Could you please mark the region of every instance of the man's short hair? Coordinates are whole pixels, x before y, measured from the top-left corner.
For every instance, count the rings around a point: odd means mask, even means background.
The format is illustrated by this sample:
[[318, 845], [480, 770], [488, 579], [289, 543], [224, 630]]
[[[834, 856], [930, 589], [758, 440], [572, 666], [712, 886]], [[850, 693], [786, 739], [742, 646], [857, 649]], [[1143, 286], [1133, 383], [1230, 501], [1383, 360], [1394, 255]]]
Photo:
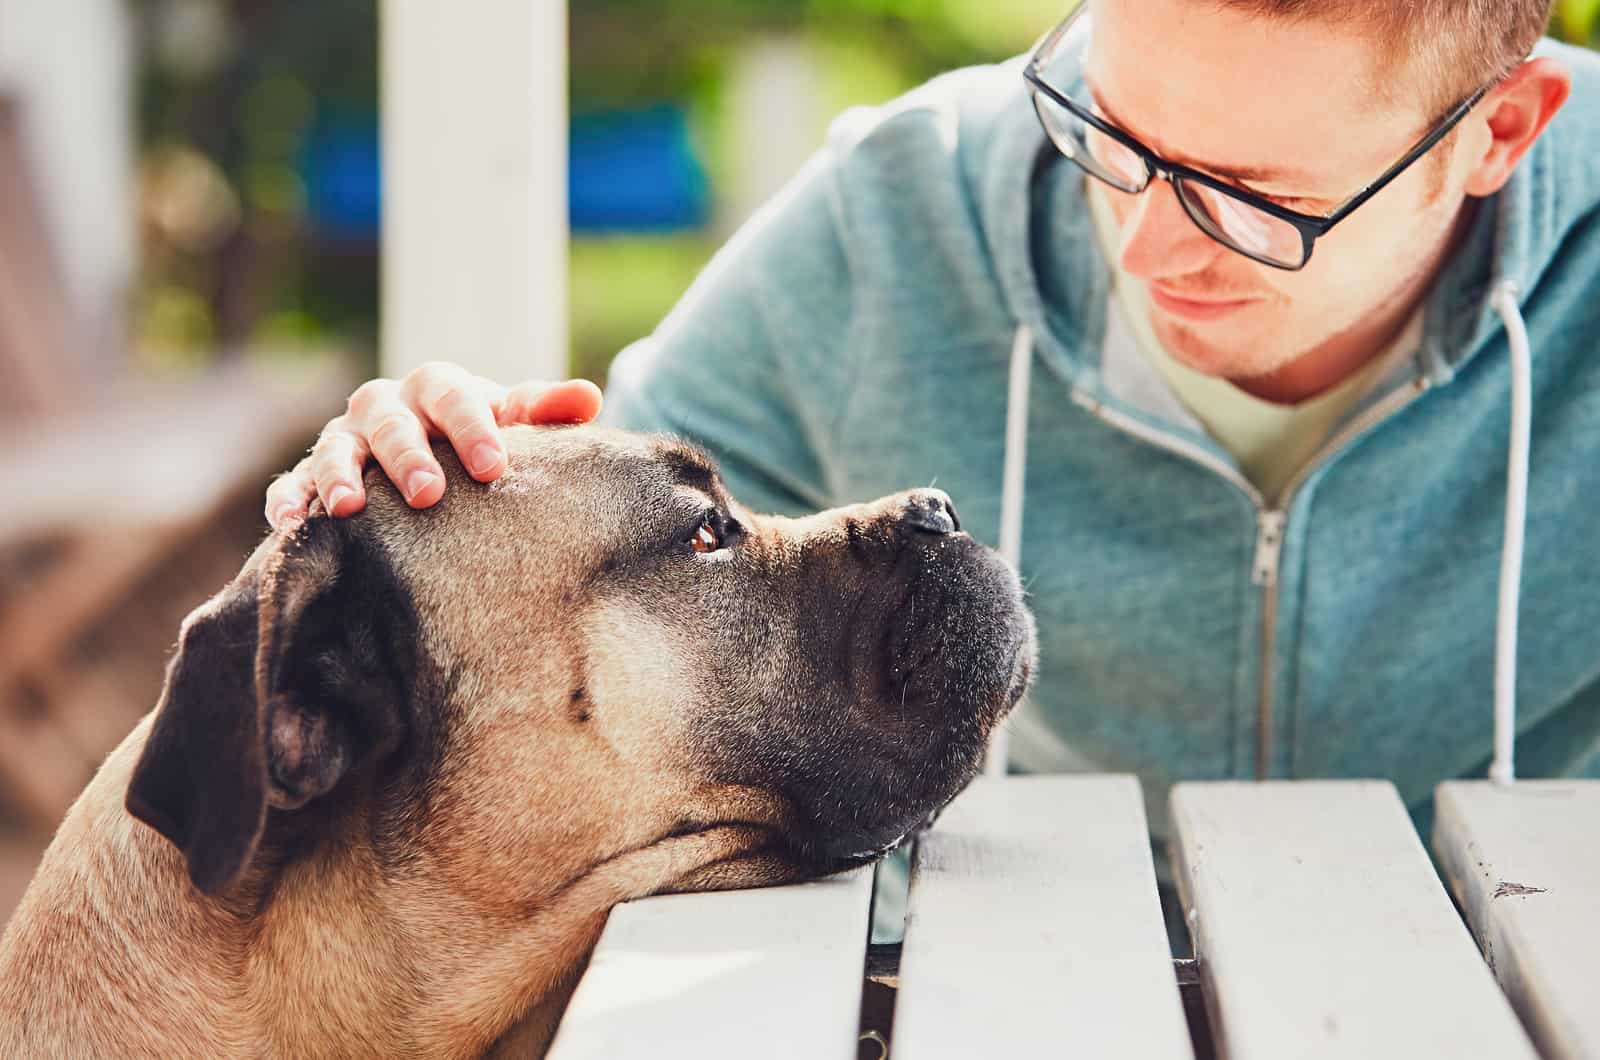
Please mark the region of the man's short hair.
[[1484, 83], [1506, 73], [1529, 54], [1548, 24], [1554, 0], [1283, 0], [1211, 0], [1219, 6], [1257, 16], [1313, 22], [1359, 30], [1385, 45], [1384, 61], [1393, 66], [1395, 78], [1375, 87], [1387, 98], [1421, 91], [1423, 108], [1435, 119]]

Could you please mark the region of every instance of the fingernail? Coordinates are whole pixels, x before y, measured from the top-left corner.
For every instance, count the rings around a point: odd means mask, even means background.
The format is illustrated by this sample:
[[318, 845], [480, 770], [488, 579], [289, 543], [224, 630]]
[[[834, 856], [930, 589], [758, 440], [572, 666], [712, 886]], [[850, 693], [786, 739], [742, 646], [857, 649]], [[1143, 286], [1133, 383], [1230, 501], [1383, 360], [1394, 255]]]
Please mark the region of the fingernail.
[[484, 474], [493, 468], [499, 459], [499, 452], [492, 444], [485, 442], [476, 446], [471, 452], [470, 461], [471, 470], [476, 474]]
[[327, 505], [329, 512], [336, 514], [336, 509], [342, 501], [354, 495], [354, 491], [347, 486], [339, 485], [332, 488], [328, 494]]
[[408, 499], [413, 499], [435, 481], [436, 476], [426, 470], [417, 470], [407, 475], [405, 488]]

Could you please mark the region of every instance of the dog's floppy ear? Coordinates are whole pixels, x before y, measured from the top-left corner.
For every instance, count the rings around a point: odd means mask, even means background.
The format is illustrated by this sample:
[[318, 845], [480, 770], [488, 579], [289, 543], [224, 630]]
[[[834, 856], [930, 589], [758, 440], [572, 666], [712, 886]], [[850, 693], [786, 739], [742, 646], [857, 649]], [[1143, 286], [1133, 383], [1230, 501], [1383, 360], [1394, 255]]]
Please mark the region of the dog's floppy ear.
[[265, 828], [269, 807], [290, 811], [331, 790], [354, 769], [388, 755], [406, 735], [405, 698], [414, 667], [415, 631], [397, 628], [413, 613], [390, 572], [354, 538], [325, 518], [312, 518], [291, 536], [267, 539], [232, 585], [186, 618], [158, 709], [125, 799], [128, 811], [166, 837], [184, 854], [192, 882], [212, 895], [234, 884], [249, 863]]

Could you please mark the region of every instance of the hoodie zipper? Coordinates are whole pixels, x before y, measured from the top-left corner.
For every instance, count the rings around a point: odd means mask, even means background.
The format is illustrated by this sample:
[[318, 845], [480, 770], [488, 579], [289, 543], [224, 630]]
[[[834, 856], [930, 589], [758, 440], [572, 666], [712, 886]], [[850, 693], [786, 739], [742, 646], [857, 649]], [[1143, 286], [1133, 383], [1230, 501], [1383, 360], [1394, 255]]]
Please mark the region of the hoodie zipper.
[[1266, 780], [1270, 768], [1275, 716], [1273, 697], [1279, 574], [1282, 547], [1287, 525], [1287, 512], [1297, 488], [1330, 456], [1385, 419], [1398, 413], [1429, 389], [1428, 379], [1419, 377], [1380, 400], [1326, 440], [1283, 486], [1277, 507], [1270, 506], [1263, 493], [1234, 466], [1201, 445], [1167, 433], [1120, 412], [1077, 390], [1073, 394], [1073, 401], [1113, 427], [1210, 470], [1239, 488], [1252, 502], [1256, 516], [1256, 536], [1252, 561], [1252, 584], [1262, 589], [1261, 661], [1258, 684], [1258, 735], [1256, 753], [1256, 778]]

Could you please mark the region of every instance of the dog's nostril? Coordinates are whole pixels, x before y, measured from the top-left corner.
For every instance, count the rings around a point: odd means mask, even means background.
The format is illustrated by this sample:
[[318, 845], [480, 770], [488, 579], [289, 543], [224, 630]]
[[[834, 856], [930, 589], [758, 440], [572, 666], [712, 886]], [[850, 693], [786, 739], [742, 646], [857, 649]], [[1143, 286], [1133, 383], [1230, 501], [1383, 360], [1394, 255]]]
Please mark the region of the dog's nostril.
[[941, 535], [951, 534], [959, 531], [961, 526], [958, 514], [949, 497], [941, 491], [930, 489], [918, 491], [909, 498], [902, 516], [902, 522], [909, 527], [926, 532]]

